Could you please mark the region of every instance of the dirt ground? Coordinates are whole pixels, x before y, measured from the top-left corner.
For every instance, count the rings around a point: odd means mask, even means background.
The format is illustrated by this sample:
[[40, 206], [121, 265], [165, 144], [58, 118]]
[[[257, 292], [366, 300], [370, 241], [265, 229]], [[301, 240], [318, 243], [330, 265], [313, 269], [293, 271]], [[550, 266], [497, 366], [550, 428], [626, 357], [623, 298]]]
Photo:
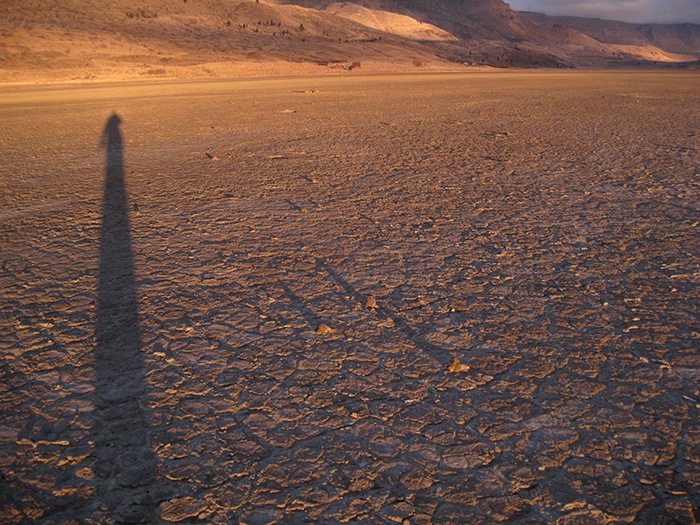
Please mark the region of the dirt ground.
[[693, 524], [700, 519], [700, 156], [700, 74], [688, 72], [535, 72], [331, 76], [267, 79], [0, 87], [0, 520], [4, 523], [338, 523]]

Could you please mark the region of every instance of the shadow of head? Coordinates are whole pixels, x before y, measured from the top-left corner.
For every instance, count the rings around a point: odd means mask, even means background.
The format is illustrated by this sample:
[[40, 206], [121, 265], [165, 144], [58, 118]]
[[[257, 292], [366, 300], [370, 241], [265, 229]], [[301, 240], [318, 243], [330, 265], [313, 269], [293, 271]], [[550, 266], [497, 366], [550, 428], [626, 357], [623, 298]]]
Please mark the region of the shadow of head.
[[107, 121], [102, 134], [102, 146], [108, 148], [121, 145], [121, 137], [120, 124], [123, 122], [117, 113], [113, 113]]

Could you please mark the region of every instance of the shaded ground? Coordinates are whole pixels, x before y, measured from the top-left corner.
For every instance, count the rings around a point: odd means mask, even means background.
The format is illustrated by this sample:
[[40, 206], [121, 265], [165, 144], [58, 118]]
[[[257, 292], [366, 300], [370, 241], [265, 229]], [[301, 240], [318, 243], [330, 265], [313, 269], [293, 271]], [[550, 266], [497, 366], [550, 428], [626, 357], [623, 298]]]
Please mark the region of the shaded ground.
[[[0, 89], [0, 343], [1, 347], [0, 516], [4, 523], [96, 523], [168, 520], [186, 523], [357, 522], [380, 523], [696, 523], [700, 501], [699, 346], [700, 198], [697, 73], [531, 73], [378, 76]], [[452, 357], [470, 368], [455, 372], [445, 369]], [[376, 297], [377, 309], [364, 308], [368, 296]], [[331, 327], [328, 334], [315, 333], [320, 322]]]

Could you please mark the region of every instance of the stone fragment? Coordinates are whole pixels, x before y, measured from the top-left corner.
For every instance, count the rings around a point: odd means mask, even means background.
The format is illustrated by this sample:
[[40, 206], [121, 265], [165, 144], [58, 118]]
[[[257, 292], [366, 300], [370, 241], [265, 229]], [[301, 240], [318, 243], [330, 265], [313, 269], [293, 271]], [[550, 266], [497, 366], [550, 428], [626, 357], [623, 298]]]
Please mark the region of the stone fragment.
[[453, 373], [468, 371], [471, 368], [467, 365], [461, 364], [457, 358], [452, 358], [446, 366], [446, 371]]
[[331, 331], [330, 327], [329, 327], [324, 323], [319, 323], [316, 329], [316, 333], [322, 335], [329, 334]]

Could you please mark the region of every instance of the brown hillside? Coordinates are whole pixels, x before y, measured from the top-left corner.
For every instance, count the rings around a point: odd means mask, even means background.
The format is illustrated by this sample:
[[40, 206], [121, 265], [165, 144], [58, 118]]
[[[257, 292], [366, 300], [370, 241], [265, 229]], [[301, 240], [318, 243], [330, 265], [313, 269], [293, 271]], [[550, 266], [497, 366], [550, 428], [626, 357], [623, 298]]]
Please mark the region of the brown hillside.
[[399, 67], [429, 62], [437, 66], [443, 63], [431, 50], [409, 39], [379, 31], [335, 15], [294, 5], [279, 5], [261, 2], [217, 0], [199, 1], [146, 0], [139, 2], [128, 0], [60, 0], [12, 0], [0, 6], [0, 80], [112, 78], [151, 76], [239, 76], [248, 74], [318, 72], [318, 63], [347, 64], [367, 62]]
[[694, 60], [700, 57], [700, 47], [697, 26], [681, 27], [652, 26], [559, 19], [515, 12], [501, 0], [361, 0], [357, 3], [329, 4], [320, 0], [273, 1], [199, 0], [6, 0], [0, 4], [0, 82], [76, 80], [95, 78], [186, 77], [316, 73], [331, 70], [343, 71], [360, 62], [363, 71], [383, 71], [421, 68], [456, 69], [464, 66], [531, 67], [612, 67]]
[[[491, 64], [496, 66], [595, 67], [649, 65], [655, 61], [678, 62], [695, 59], [692, 55], [679, 55], [675, 49], [661, 49], [656, 43], [645, 41], [643, 45], [631, 46], [611, 41], [603, 41], [573, 25], [542, 15], [533, 16], [513, 11], [508, 4], [500, 0], [358, 0], [357, 4], [370, 9], [381, 9], [403, 14], [436, 26], [459, 38], [463, 42], [459, 45], [447, 43], [435, 43], [431, 46], [437, 53], [454, 61]], [[325, 7], [322, 0], [282, 0], [318, 9]]]
[[573, 28], [603, 43], [639, 46], [654, 46], [667, 52], [692, 55], [700, 59], [700, 25], [694, 24], [634, 24], [622, 22], [588, 18], [568, 17], [548, 17], [534, 13], [527, 13], [526, 16], [536, 21], [550, 20], [556, 23]]

